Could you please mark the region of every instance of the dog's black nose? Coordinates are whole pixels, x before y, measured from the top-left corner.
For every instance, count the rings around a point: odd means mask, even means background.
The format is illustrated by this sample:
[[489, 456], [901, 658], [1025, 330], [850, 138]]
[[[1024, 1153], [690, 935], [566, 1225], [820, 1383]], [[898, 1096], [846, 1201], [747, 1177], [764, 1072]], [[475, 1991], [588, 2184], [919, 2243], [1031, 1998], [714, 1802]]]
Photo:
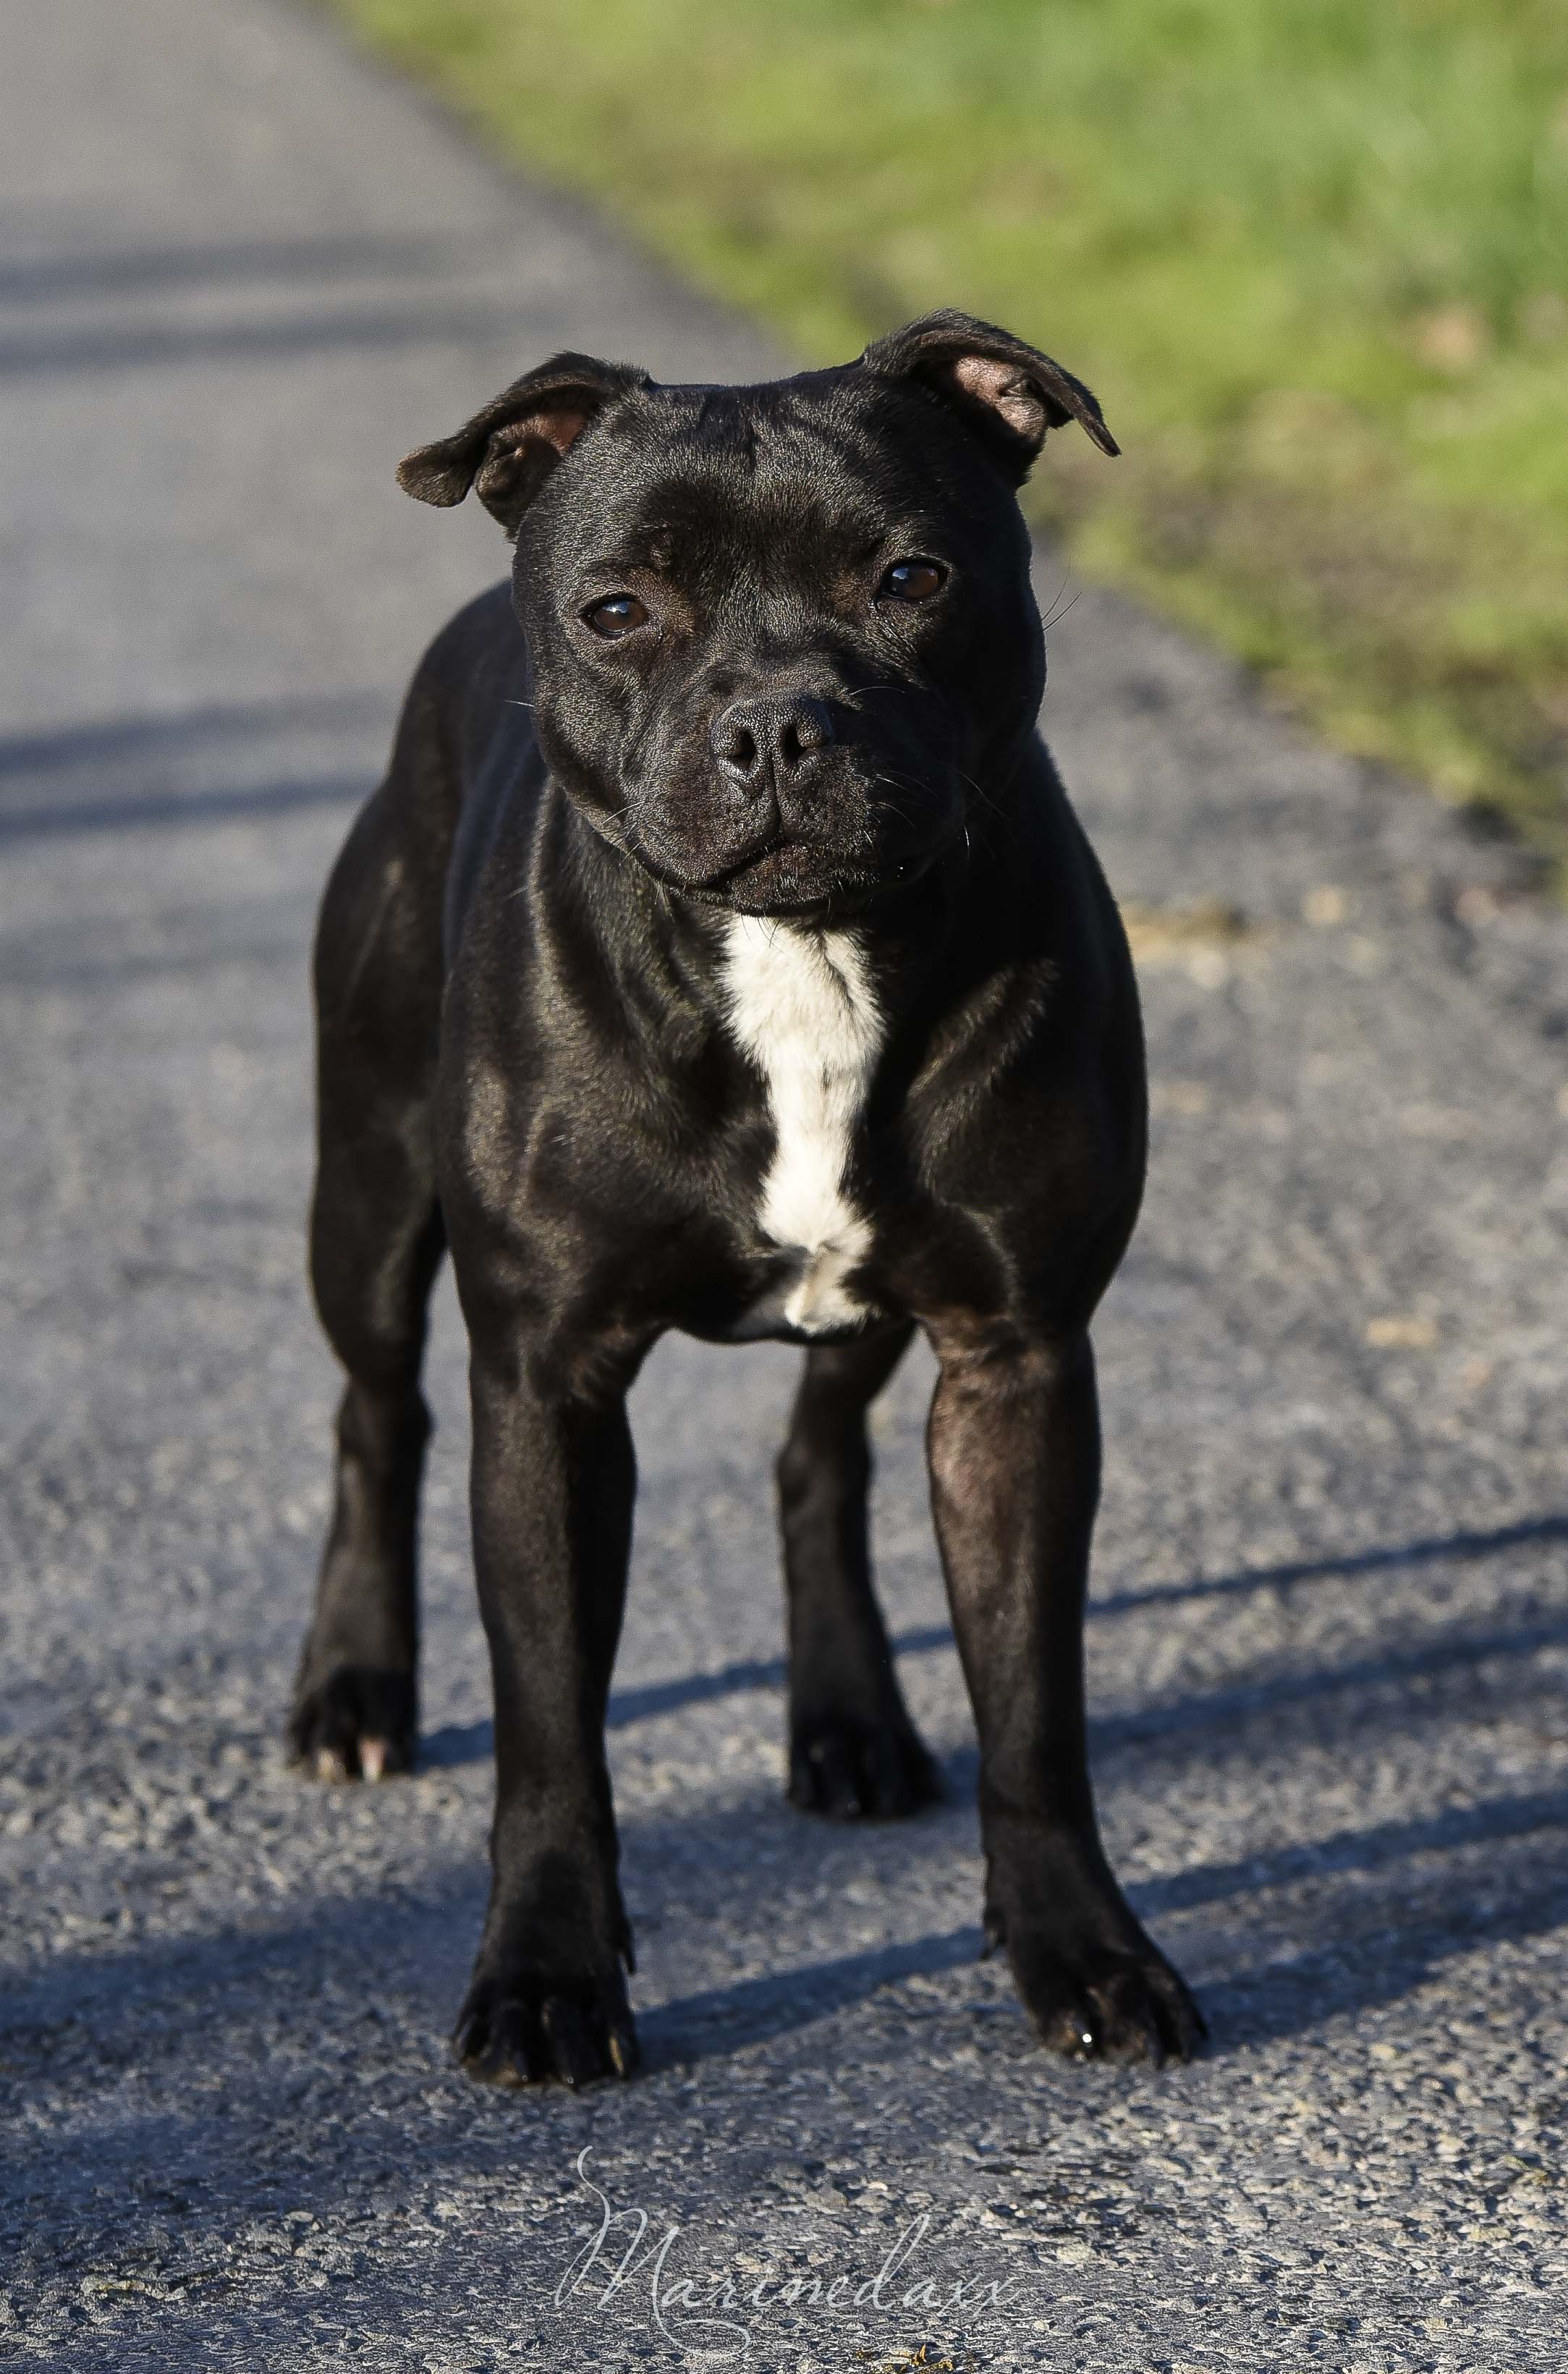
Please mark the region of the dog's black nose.
[[742, 789], [759, 791], [784, 781], [810, 756], [835, 741], [832, 716], [824, 702], [802, 694], [786, 698], [748, 699], [733, 704], [716, 718], [710, 731], [711, 746], [722, 773]]

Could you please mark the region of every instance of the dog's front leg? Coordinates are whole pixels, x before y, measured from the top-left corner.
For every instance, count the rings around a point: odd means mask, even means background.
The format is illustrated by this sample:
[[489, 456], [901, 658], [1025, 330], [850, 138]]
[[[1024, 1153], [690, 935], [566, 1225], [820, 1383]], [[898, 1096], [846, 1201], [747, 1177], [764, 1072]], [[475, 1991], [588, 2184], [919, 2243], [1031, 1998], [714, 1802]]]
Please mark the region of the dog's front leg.
[[628, 1376], [577, 1386], [525, 1346], [492, 1353], [476, 1339], [472, 1367], [474, 1544], [480, 1604], [493, 1665], [497, 1779], [492, 1892], [482, 1944], [454, 2037], [459, 2056], [475, 2077], [509, 2086], [553, 2076], [572, 2085], [635, 2066], [637, 2046], [624, 1984], [632, 1947], [617, 1877], [618, 1847], [604, 1741], [607, 1703], [624, 1599], [636, 1470], [624, 1399]]
[[1020, 1992], [1044, 2042], [1067, 2051], [1154, 2058], [1192, 2053], [1206, 2031], [1188, 1991], [1140, 1926], [1117, 1885], [1100, 1843], [1088, 1769], [1083, 1672], [1083, 1618], [1091, 1534], [1099, 1493], [1100, 1438], [1092, 1354], [1086, 1334], [1044, 1339], [1000, 1330], [936, 1332], [940, 1370], [928, 1429], [933, 1499], [958, 1640], [979, 1732], [987, 1937], [1006, 1946]]

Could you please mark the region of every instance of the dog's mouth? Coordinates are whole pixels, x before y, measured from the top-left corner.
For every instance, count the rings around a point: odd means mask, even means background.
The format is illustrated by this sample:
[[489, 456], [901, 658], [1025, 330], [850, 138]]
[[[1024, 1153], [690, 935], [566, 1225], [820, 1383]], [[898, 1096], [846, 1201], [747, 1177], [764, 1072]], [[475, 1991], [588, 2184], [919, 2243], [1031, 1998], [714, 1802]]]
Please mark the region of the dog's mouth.
[[827, 844], [783, 834], [726, 867], [693, 879], [672, 869], [640, 840], [628, 844], [642, 867], [665, 887], [696, 902], [734, 912], [784, 917], [851, 911], [907, 881], [919, 867], [908, 862], [874, 865]]
[[836, 853], [824, 845], [782, 836], [766, 849], [697, 887], [694, 895], [737, 912], [764, 915], [800, 915], [862, 904], [900, 878], [905, 869], [876, 868]]
[[676, 869], [635, 835], [621, 845], [662, 887], [701, 905], [757, 916], [828, 918], [850, 915], [905, 890], [966, 847], [968, 836], [961, 815], [926, 841], [880, 852], [784, 833], [725, 866], [697, 876]]

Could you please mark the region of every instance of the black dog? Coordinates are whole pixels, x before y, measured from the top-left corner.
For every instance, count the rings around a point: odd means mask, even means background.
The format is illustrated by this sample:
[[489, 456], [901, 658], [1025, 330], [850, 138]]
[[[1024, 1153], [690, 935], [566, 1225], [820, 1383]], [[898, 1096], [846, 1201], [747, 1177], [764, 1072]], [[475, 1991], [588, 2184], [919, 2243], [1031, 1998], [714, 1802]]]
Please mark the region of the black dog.
[[1196, 2005], [1124, 1900], [1099, 1842], [1086, 1760], [1081, 1625], [1100, 1448], [1089, 1322], [1131, 1234], [1145, 1170], [1145, 1082], [1135, 979], [1115, 909], [1036, 730], [1045, 658], [1016, 492], [1051, 428], [1076, 418], [1107, 454], [1117, 451], [1091, 393], [1046, 357], [977, 320], [942, 312], [878, 342], [855, 364], [756, 387], [658, 386], [643, 372], [568, 354], [523, 377], [455, 436], [405, 461], [403, 487], [435, 505], [477, 494], [517, 542], [513, 575], [452, 621], [414, 677], [386, 782], [358, 819], [325, 895], [317, 949], [320, 1140], [312, 1264], [323, 1322], [346, 1369], [335, 1514], [291, 1723], [294, 1750], [321, 1772], [373, 1778], [410, 1764], [416, 1738], [416, 1517], [427, 1416], [419, 1384], [428, 1289], [449, 1245], [471, 1343], [474, 1550], [493, 1670], [498, 1788], [490, 1910], [456, 2041], [474, 2074], [507, 2083], [630, 2072], [636, 2056], [604, 1722], [624, 1594], [635, 1479], [624, 1397], [651, 1344], [672, 1326], [716, 1343], [766, 1336], [809, 1346], [779, 1477], [789, 1612], [791, 1796], [827, 1816], [909, 1814], [937, 1788], [897, 1686], [867, 1561], [865, 1413], [918, 1324], [939, 1359], [928, 1447], [941, 1555], [980, 1740], [987, 1925], [1045, 2042], [1077, 2051], [1185, 2056], [1205, 2032]]

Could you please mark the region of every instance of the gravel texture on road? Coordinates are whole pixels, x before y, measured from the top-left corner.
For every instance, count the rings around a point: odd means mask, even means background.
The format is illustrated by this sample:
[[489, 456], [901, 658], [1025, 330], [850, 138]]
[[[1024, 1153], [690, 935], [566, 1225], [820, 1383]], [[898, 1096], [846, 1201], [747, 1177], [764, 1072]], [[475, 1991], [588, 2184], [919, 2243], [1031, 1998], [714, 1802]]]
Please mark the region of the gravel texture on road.
[[315, 18], [262, 0], [58, 0], [8, 9], [0, 102], [0, 737], [4, 1405], [0, 2357], [81, 2373], [337, 2366], [474, 2374], [512, 2367], [1339, 2368], [1536, 2374], [1562, 2364], [1568, 2191], [1568, 927], [1518, 896], [1510, 853], [1303, 737], [1226, 665], [1117, 600], [1085, 591], [1054, 633], [1046, 725], [1134, 925], [1149, 1007], [1156, 1134], [1148, 1214], [1098, 1329], [1110, 1456], [1091, 1628], [1096, 1768], [1109, 1843], [1141, 1911], [1202, 1994], [1214, 2031], [1206, 2060], [1163, 2074], [1048, 2061], [979, 1944], [973, 1745], [928, 1527], [920, 1448], [928, 1366], [913, 1359], [878, 1411], [878, 1555], [909, 1698], [949, 1779], [944, 1806], [903, 1827], [824, 1828], [783, 1802], [781, 1618], [768, 1474], [796, 1365], [788, 1354], [662, 1347], [635, 1400], [643, 1495], [611, 1730], [647, 2068], [631, 2086], [498, 2097], [462, 2079], [444, 2043], [478, 1931], [490, 1780], [485, 1663], [466, 1551], [462, 1344], [449, 1293], [436, 1331], [423, 1769], [384, 1789], [311, 1787], [284, 1767], [280, 1727], [325, 1510], [335, 1381], [301, 1281], [310, 1093], [304, 962], [314, 897], [422, 642], [503, 560], [490, 523], [403, 500], [392, 465], [560, 344], [631, 356], [668, 377], [745, 377], [770, 355], [572, 205], [520, 186]]

